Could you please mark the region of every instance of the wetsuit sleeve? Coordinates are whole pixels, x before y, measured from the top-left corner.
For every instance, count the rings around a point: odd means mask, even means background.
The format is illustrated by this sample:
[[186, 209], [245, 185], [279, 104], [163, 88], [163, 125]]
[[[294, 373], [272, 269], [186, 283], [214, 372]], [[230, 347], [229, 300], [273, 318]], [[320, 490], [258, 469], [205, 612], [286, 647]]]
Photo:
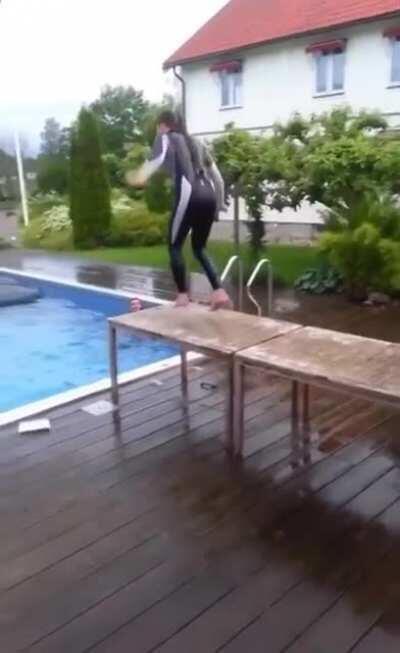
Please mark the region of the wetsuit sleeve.
[[145, 182], [162, 167], [166, 159], [168, 151], [170, 145], [168, 136], [165, 134], [158, 134], [154, 142], [150, 159], [144, 163], [139, 172], [141, 180]]
[[214, 185], [217, 201], [217, 210], [220, 211], [224, 210], [226, 205], [225, 198], [225, 184], [222, 176], [220, 172], [218, 167], [206, 147], [205, 149], [204, 158], [206, 168], [208, 174], [212, 181]]

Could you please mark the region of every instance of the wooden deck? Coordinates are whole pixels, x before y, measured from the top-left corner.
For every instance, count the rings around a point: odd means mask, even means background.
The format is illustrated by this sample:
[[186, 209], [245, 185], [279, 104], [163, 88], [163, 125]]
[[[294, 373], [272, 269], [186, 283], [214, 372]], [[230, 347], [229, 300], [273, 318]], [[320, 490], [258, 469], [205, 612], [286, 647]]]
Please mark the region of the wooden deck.
[[[282, 380], [260, 385], [256, 376], [249, 375], [245, 463], [232, 465], [220, 446], [225, 414], [222, 369], [208, 365], [191, 371], [189, 417], [182, 411], [178, 370], [121, 389], [121, 428], [116, 430], [110, 417], [93, 417], [81, 411], [82, 402], [52, 411], [52, 434], [36, 437], [17, 437], [14, 427], [2, 428], [0, 440], [0, 591], [0, 653], [23, 651], [34, 653], [137, 653], [280, 652], [299, 653], [397, 653], [400, 649], [400, 517], [399, 416], [365, 402], [313, 391], [313, 435], [309, 463], [294, 460], [290, 451], [289, 388]], [[204, 381], [218, 382], [218, 390], [201, 387]]]

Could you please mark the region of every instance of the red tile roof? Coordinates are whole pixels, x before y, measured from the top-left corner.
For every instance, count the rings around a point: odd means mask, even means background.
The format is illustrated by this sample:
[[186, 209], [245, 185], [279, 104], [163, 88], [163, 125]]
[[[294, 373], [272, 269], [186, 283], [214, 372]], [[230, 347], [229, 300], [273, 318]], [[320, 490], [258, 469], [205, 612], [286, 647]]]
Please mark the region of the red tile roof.
[[400, 13], [400, 0], [232, 0], [164, 63], [166, 67], [205, 57], [212, 54], [217, 54], [271, 41], [376, 18], [393, 14]]

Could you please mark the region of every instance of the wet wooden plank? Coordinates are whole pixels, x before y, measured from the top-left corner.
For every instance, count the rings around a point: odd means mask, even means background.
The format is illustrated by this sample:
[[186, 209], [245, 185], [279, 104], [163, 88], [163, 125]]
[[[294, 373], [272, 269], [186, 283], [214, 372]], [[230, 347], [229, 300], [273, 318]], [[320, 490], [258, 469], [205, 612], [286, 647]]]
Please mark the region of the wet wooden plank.
[[397, 619], [393, 626], [378, 625], [374, 628], [360, 640], [356, 646], [352, 649], [352, 653], [398, 653], [400, 646], [400, 637], [399, 622]]
[[275, 338], [283, 334], [296, 330], [299, 326], [292, 323], [257, 317], [253, 315], [229, 311], [222, 311], [214, 312], [200, 306], [192, 305], [187, 310], [178, 310], [173, 307], [166, 307], [151, 309], [110, 319], [110, 323], [117, 327], [133, 331], [138, 331], [191, 347], [198, 348], [221, 355], [230, 355], [240, 350], [255, 344]]
[[[344, 543], [343, 554], [348, 548], [348, 556], [342, 555], [340, 549], [334, 559], [326, 560], [326, 549], [320, 541], [322, 563], [305, 567], [307, 571], [304, 580], [274, 603], [269, 606], [260, 617], [251, 623], [221, 649], [230, 653], [248, 650], [257, 653], [265, 652], [265, 642], [268, 641], [268, 653], [279, 653], [284, 650], [296, 653], [310, 653], [310, 651], [325, 651], [329, 640], [329, 653], [345, 653], [357, 642], [361, 635], [367, 631], [376, 620], [379, 613], [379, 602], [369, 606], [369, 611], [361, 611], [351, 603], [351, 594], [345, 593], [346, 587], [361, 579], [366, 569], [384, 557], [391, 546], [390, 540], [382, 536], [382, 531], [378, 527], [374, 531], [373, 543], [365, 553], [362, 540], [358, 544], [357, 549], [353, 550]], [[394, 520], [400, 525], [400, 500], [395, 507], [389, 507], [384, 515], [378, 517], [373, 528], [381, 524], [388, 524]], [[340, 534], [331, 544], [333, 552], [338, 546]], [[348, 540], [352, 536], [343, 532], [343, 536]], [[298, 560], [303, 559], [300, 553]]]
[[[10, 516], [0, 555], [0, 569], [13, 584], [0, 597], [0, 609], [7, 653], [21, 650], [53, 651], [128, 650], [137, 633], [140, 650], [186, 651], [192, 648], [205, 653], [232, 646], [249, 632], [248, 649], [256, 651], [251, 628], [259, 623], [261, 642], [271, 641], [272, 653], [306, 638], [320, 646], [324, 630], [341, 629], [342, 643], [355, 643], [365, 634], [366, 622], [352, 617], [356, 596], [368, 595], [369, 606], [380, 604], [398, 557], [395, 535], [399, 520], [398, 509], [387, 507], [398, 499], [399, 482], [395, 451], [391, 443], [398, 430], [398, 418], [381, 415], [360, 402], [338, 403], [338, 398], [319, 390], [315, 396], [313, 421], [320, 434], [312, 443], [317, 456], [312, 463], [290, 471], [289, 440], [285, 431], [288, 406], [285, 385], [280, 382], [266, 393], [256, 384], [250, 388], [249, 427], [254, 452], [244, 466], [231, 465], [217, 440], [223, 429], [222, 394], [203, 397], [200, 387], [195, 389], [190, 433], [181, 418], [164, 429], [161, 414], [152, 416], [144, 393], [135, 405], [135, 392], [125, 407], [127, 419], [121, 442], [110, 431], [110, 425], [100, 420], [89, 434], [84, 423], [74, 417], [70, 431], [54, 446], [36, 452], [38, 463], [10, 471], [11, 486], [7, 497], [17, 496], [15, 519]], [[142, 439], [132, 432], [131, 402], [137, 416], [143, 411]], [[69, 490], [76, 483], [77, 502], [63, 503]], [[38, 522], [25, 521], [24, 507], [33, 507]], [[172, 402], [180, 389], [166, 389], [168, 405], [174, 413]], [[362, 579], [362, 573], [377, 568], [368, 585]], [[44, 501], [42, 513], [37, 506], [47, 488], [51, 495]], [[197, 587], [204, 587], [201, 602], [196, 602]], [[331, 436], [337, 441], [332, 449], [324, 446]], [[3, 491], [7, 491], [6, 474], [0, 475]], [[12, 555], [13, 541], [18, 549], [22, 555]], [[382, 608], [390, 610], [394, 595]], [[96, 433], [102, 433], [103, 440], [96, 442]], [[68, 429], [69, 418], [65, 417], [63, 428]], [[374, 592], [378, 575], [382, 582]]]
[[37, 611], [31, 609], [17, 625], [13, 619], [7, 624], [2, 623], [2, 646], [10, 653], [20, 650], [30, 645], [35, 641], [52, 632], [89, 607], [103, 600], [162, 564], [166, 560], [165, 543], [162, 538], [158, 537], [120, 557], [94, 575], [90, 575], [79, 585], [79, 591], [72, 595], [68, 592], [59, 594], [58, 599], [46, 604], [46, 610], [42, 612], [39, 620]]
[[[60, 442], [70, 439], [74, 428], [79, 429], [81, 435], [97, 426], [102, 427], [113, 424], [113, 418], [111, 414], [98, 417], [86, 414], [80, 410], [82, 406], [92, 402], [91, 398], [80, 406], [79, 402], [73, 412], [53, 421], [53, 413], [50, 413], [53, 427], [50, 435], [40, 435], [33, 437], [21, 437], [16, 435], [16, 424], [0, 430], [0, 472], [12, 460], [29, 455], [43, 449], [52, 448], [56, 442]], [[180, 378], [173, 377], [173, 381], [162, 387], [155, 388], [146, 386], [136, 394], [135, 384], [129, 384], [130, 392], [122, 397], [121, 402], [122, 415], [132, 415], [142, 410], [143, 400], [147, 400], [147, 407], [151, 408], [158, 404], [158, 400], [154, 401], [155, 397], [159, 398], [161, 403], [168, 392], [172, 391], [174, 397], [181, 397]], [[214, 376], [213, 372], [216, 368], [211, 365], [209, 370], [191, 373], [190, 378], [190, 391], [193, 387], [197, 390], [200, 382], [206, 380], [210, 375]], [[110, 393], [104, 393], [99, 397], [110, 400]], [[8, 449], [11, 453], [8, 457]]]
[[[255, 575], [246, 583], [233, 591], [174, 636], [158, 649], [162, 653], [208, 653], [218, 650], [231, 640], [249, 624], [258, 619], [268, 605], [284, 592], [295, 586], [301, 575], [301, 569], [294, 564], [288, 565], [272, 558], [266, 568]], [[112, 648], [104, 648], [104, 653]]]
[[[114, 636], [111, 641], [96, 648], [101, 651], [111, 651], [115, 653], [129, 650], [133, 640], [135, 653], [144, 653], [152, 650], [188, 622], [230, 592], [234, 586], [232, 582], [216, 574], [212, 576], [206, 575], [202, 576], [190, 583], [184, 585], [164, 601], [155, 605], [141, 616], [137, 617], [133, 623], [133, 633], [128, 627]], [[92, 637], [85, 637], [85, 627], [77, 623], [63, 629], [36, 646], [29, 647], [32, 653], [49, 653], [55, 651], [68, 653], [72, 650], [81, 651], [88, 645], [92, 645]], [[98, 610], [95, 625], [99, 638], [102, 632], [100, 625], [103, 612]], [[75, 629], [75, 633], [70, 632]]]
[[[125, 444], [123, 459], [119, 458], [124, 464], [124, 475], [133, 475], [143, 472], [156, 462], [162, 463], [164, 459], [176, 455], [185, 450], [190, 446], [195, 447], [202, 442], [218, 436], [223, 427], [223, 420], [204, 410], [190, 422], [192, 428], [189, 441], [184, 437], [186, 430], [185, 425], [166, 427], [139, 441]], [[40, 519], [38, 523], [23, 531], [23, 538], [19, 533], [19, 529], [13, 529], [15, 534], [10, 536], [9, 530], [3, 537], [0, 559], [7, 559], [11, 556], [15, 557], [31, 547], [35, 548], [48, 539], [54, 539], [85, 520], [90, 509], [90, 497], [80, 496], [79, 507], [68, 507], [64, 510]], [[110, 438], [111, 445], [116, 446], [115, 439]], [[85, 474], [86, 465], [81, 461]], [[52, 469], [54, 462], [50, 460], [50, 468]], [[113, 464], [108, 469], [112, 472]], [[90, 461], [86, 463], [90, 468]], [[107, 471], [107, 464], [103, 469]]]
[[[262, 553], [251, 542], [240, 544], [240, 533], [229, 528], [203, 540], [208, 551], [210, 546], [218, 560], [220, 556], [226, 562], [222, 571], [219, 561], [209, 568], [207, 558], [200, 556], [198, 546], [177, 547], [170, 536], [164, 535], [163, 555], [169, 557], [173, 551], [174, 557], [153, 570], [156, 574], [156, 581], [151, 571], [140, 578], [129, 581], [129, 573], [126, 580], [116, 591], [95, 600], [97, 588], [96, 577], [112, 578], [106, 567], [64, 590], [62, 599], [68, 606], [67, 615], [53, 610], [51, 598], [38, 608], [24, 617], [29, 627], [23, 638], [37, 636], [37, 643], [32, 650], [80, 650], [101, 640], [115, 630], [143, 614], [143, 623], [148, 623], [147, 610], [154, 606], [153, 619], [159, 618], [161, 627], [165, 621], [160, 606], [165, 598], [167, 608], [173, 611], [177, 601], [175, 593], [187, 587], [187, 601], [196, 607], [197, 593], [205, 591], [203, 598], [205, 605], [211, 604], [243, 578], [255, 572], [263, 563]], [[15, 638], [10, 640], [10, 645], [18, 645], [20, 635], [15, 633]], [[68, 602], [68, 596], [74, 597], [77, 592], [81, 599]], [[116, 561], [109, 566], [109, 571], [120, 566]], [[146, 627], [142, 637], [154, 633]], [[50, 630], [49, 623], [54, 624]]]
[[372, 401], [385, 401], [398, 405], [400, 401], [400, 382], [398, 378], [398, 372], [400, 361], [400, 345], [353, 335], [309, 327], [295, 331], [272, 341], [258, 345], [240, 353], [239, 359], [245, 363], [256, 365], [311, 384], [344, 390]]
[[[343, 578], [350, 585], [347, 590], [328, 611], [324, 614], [287, 650], [291, 653], [307, 653], [311, 650], [322, 650], [328, 637], [333, 653], [351, 650], [368, 633], [382, 615], [383, 601], [379, 595], [386, 583], [387, 573], [382, 573], [398, 557], [399, 543], [390, 536], [400, 532], [400, 503], [398, 489], [396, 503], [382, 512], [377, 518], [350, 534], [347, 545], [342, 546], [343, 553], [347, 552], [342, 561], [331, 565], [336, 579]], [[393, 500], [393, 490], [378, 481], [375, 494], [386, 497], [386, 504]], [[387, 480], [399, 489], [400, 469], [396, 469], [396, 473], [387, 474]], [[365, 510], [370, 509], [370, 516], [375, 508], [369, 505], [370, 493], [365, 492]], [[394, 623], [399, 623], [399, 614], [398, 609]], [[352, 506], [353, 510], [358, 507], [356, 499]], [[374, 584], [378, 592], [370, 591]], [[374, 569], [372, 580], [370, 569]], [[380, 510], [376, 504], [375, 510]], [[387, 650], [383, 648], [375, 650]], [[367, 538], [368, 529], [370, 533]]]

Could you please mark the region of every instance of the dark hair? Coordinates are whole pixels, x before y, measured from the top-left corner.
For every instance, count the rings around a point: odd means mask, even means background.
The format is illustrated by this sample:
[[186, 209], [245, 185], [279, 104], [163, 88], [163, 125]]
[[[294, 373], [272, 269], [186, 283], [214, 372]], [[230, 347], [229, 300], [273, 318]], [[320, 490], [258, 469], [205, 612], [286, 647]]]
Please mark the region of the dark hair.
[[164, 124], [170, 129], [174, 131], [180, 131], [178, 127], [182, 126], [178, 124], [178, 116], [171, 110], [163, 110], [159, 115], [157, 121], [158, 124]]
[[164, 124], [172, 131], [182, 134], [188, 147], [195, 172], [199, 174], [203, 172], [200, 158], [198, 150], [192, 137], [188, 134], [183, 116], [179, 113], [171, 110], [164, 110], [159, 115], [158, 120], [158, 124]]

